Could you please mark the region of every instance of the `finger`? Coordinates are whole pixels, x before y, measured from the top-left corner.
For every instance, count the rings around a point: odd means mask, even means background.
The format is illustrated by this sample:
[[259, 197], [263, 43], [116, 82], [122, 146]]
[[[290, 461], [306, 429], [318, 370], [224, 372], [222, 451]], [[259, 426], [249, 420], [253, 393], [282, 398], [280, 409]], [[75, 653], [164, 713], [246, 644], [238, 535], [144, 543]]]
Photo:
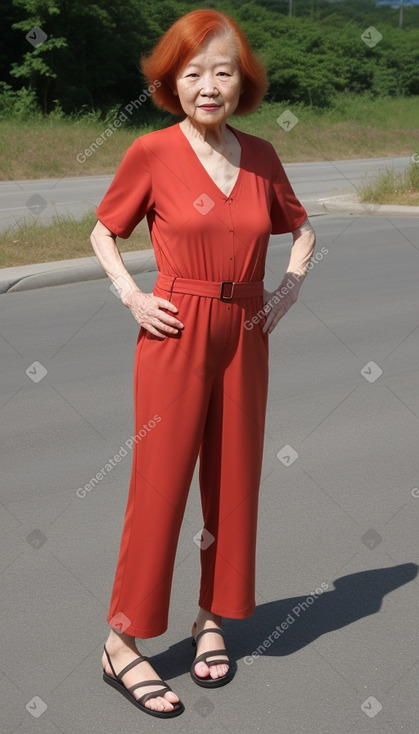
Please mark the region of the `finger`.
[[168, 328], [166, 330], [176, 334], [179, 329], [184, 328], [182, 322], [167, 314], [163, 311], [157, 310], [158, 311], [145, 312], [141, 309], [133, 308], [131, 310], [136, 321], [142, 325], [147, 326], [150, 324], [154, 325], [156, 328], [160, 328], [164, 325], [172, 329]]
[[178, 313], [178, 309], [174, 304], [169, 301], [157, 296], [155, 298], [155, 302], [156, 302], [159, 308], [163, 308], [167, 310], [171, 311], [174, 313]]
[[145, 316], [141, 314], [142, 320], [143, 322], [152, 324], [157, 328], [162, 329], [168, 332], [172, 333], [176, 333], [183, 328], [183, 324], [179, 321], [167, 315], [163, 311], [159, 311], [156, 313], [150, 313]]
[[266, 330], [269, 334], [272, 326], [273, 329], [272, 325], [273, 319], [274, 321], [275, 313], [272, 311], [267, 315], [266, 320], [263, 329], [264, 333]]
[[268, 333], [269, 335], [272, 331], [274, 327], [271, 323], [266, 323], [263, 328], [263, 333]]
[[263, 305], [266, 306], [272, 298], [273, 294], [268, 292], [269, 291], [264, 290], [263, 301]]
[[171, 334], [176, 334], [179, 332], [179, 328], [175, 325], [170, 324], [165, 322], [161, 317], [162, 315], [160, 311], [159, 314], [153, 317], [149, 317], [149, 322], [156, 328], [161, 331]]
[[146, 329], [148, 331], [155, 336], [161, 339], [162, 340], [166, 338], [167, 337], [156, 329], [156, 328], [149, 324], [147, 325], [138, 322], [142, 328]]
[[178, 328], [183, 328], [183, 323], [178, 319], [168, 314], [164, 311], [158, 311], [157, 313], [153, 314], [154, 317], [169, 325], [175, 326]]
[[271, 333], [281, 318], [285, 315], [285, 311], [282, 309], [279, 311], [273, 311], [268, 314], [263, 330], [265, 332]]
[[133, 316], [138, 324], [144, 329], [148, 331], [154, 335], [165, 339], [165, 335], [162, 332], [162, 324], [158, 318], [151, 318], [150, 316], [144, 317], [144, 313], [131, 310]]
[[156, 321], [156, 325], [155, 323], [156, 328], [165, 333], [170, 334], [178, 334], [179, 330], [179, 329], [175, 328], [157, 320]]

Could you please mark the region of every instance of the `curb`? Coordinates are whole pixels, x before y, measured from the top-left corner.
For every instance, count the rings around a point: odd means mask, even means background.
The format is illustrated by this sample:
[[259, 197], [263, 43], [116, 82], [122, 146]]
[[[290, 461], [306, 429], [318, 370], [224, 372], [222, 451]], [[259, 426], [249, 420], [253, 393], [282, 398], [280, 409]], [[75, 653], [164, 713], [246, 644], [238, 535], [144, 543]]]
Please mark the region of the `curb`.
[[352, 195], [336, 195], [338, 196], [329, 197], [325, 199], [318, 199], [326, 212], [335, 213], [344, 213], [354, 215], [369, 215], [389, 217], [409, 216], [414, 217], [419, 217], [419, 206], [407, 206], [387, 205], [360, 203], [353, 199]]
[[[106, 278], [108, 277], [94, 255], [93, 257], [79, 258], [75, 259], [0, 269], [0, 294], [23, 291], [52, 286]], [[157, 271], [153, 249], [144, 250], [123, 253], [123, 259], [126, 268], [131, 275], [147, 272]]]

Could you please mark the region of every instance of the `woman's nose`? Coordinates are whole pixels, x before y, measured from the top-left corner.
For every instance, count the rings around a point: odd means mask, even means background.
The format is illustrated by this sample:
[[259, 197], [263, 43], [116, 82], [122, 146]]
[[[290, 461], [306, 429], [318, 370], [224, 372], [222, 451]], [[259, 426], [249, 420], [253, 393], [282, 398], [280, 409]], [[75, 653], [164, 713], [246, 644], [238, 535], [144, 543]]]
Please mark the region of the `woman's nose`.
[[201, 93], [208, 95], [214, 95], [218, 94], [215, 79], [209, 75], [202, 78], [202, 82]]

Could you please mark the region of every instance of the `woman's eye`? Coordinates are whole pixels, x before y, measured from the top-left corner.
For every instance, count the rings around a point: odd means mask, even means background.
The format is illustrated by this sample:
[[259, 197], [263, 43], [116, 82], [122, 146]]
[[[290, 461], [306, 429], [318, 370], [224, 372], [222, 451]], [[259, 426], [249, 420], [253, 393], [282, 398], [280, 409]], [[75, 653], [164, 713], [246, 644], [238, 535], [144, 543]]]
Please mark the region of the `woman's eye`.
[[[200, 76], [197, 74], [199, 73], [192, 72], [188, 74], [187, 73], [186, 78], [188, 78], [192, 77], [192, 78]], [[230, 76], [230, 74], [224, 71], [221, 71], [216, 74], [220, 76], [220, 75], [228, 77]]]

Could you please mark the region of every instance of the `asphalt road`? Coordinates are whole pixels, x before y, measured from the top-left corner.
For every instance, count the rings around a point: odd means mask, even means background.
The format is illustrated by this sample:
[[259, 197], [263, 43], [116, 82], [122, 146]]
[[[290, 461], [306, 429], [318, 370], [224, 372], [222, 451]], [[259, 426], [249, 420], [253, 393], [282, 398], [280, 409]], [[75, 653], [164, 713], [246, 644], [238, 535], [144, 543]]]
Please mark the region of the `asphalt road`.
[[[112, 176], [98, 176], [100, 177], [49, 179], [34, 181], [0, 182], [0, 230], [12, 225], [17, 225], [24, 220], [30, 223], [37, 220], [48, 222], [55, 215], [71, 214], [78, 218], [88, 211], [95, 209], [109, 186]], [[342, 193], [353, 193], [361, 181], [375, 176], [377, 172], [388, 167], [400, 171], [407, 167], [410, 161], [409, 157], [340, 161], [327, 161], [311, 163], [299, 163], [285, 165], [285, 169], [296, 192], [306, 206], [310, 214], [317, 213], [315, 205], [319, 198]]]
[[[230, 654], [239, 667], [233, 683], [211, 692], [195, 686], [188, 675], [192, 657], [189, 631], [196, 612], [200, 552], [192, 539], [201, 527], [198, 486], [193, 480], [179, 544], [168, 633], [140, 646], [183, 699], [187, 712], [170, 723], [145, 716], [102, 682], [100, 660], [107, 629], [106, 617], [118, 550], [131, 466], [131, 451], [83, 498], [76, 493], [130, 440], [133, 428], [132, 369], [138, 325], [102, 280], [2, 295], [0, 320], [2, 487], [1, 510], [1, 610], [0, 715], [3, 734], [99, 734], [116, 731], [294, 734], [417, 734], [418, 616], [418, 536], [419, 322], [417, 281], [419, 246], [418, 220], [327, 216], [316, 219], [319, 252], [326, 248], [305, 282], [299, 300], [270, 337], [270, 387], [258, 536], [257, 610], [250, 619], [224, 623]], [[280, 236], [269, 250], [266, 284], [271, 290], [279, 283], [288, 259], [289, 237]], [[151, 289], [156, 274], [137, 276], [143, 288]]]

